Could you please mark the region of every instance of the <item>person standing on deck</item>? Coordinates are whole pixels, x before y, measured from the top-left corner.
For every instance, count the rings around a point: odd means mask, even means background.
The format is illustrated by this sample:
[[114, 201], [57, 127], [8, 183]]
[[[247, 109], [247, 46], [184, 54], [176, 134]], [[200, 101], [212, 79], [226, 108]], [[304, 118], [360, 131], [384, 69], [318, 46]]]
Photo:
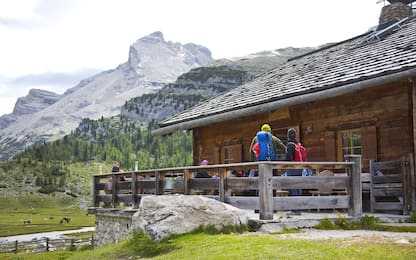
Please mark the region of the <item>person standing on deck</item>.
[[[271, 128], [269, 124], [263, 124], [259, 132], [253, 138], [251, 142], [249, 152], [251, 161], [254, 161], [254, 156], [257, 161], [266, 160], [277, 161], [276, 156], [280, 150], [286, 151], [286, 147], [279, 138], [278, 138], [271, 133]], [[261, 154], [262, 152], [266, 152], [266, 154]]]
[[[290, 129], [289, 129], [287, 133], [288, 143], [286, 153], [286, 161], [296, 161], [296, 146], [299, 142], [296, 138], [296, 130], [292, 128]], [[302, 176], [302, 169], [288, 169], [286, 172], [286, 176]], [[289, 195], [292, 196], [297, 196], [301, 195], [301, 190], [299, 189], [290, 189], [289, 191]]]

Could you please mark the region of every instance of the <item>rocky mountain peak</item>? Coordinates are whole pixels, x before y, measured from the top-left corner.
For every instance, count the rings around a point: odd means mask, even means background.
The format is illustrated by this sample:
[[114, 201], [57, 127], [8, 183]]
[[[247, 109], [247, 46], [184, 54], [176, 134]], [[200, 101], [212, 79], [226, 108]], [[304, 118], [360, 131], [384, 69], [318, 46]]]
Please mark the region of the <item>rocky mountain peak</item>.
[[18, 98], [14, 108], [13, 113], [18, 116], [19, 115], [31, 114], [39, 111], [53, 104], [60, 99], [61, 95], [49, 91], [38, 89], [31, 89], [27, 96]]
[[182, 44], [177, 42], [165, 41], [162, 33], [157, 31], [147, 36], [141, 38], [131, 45], [129, 51], [128, 67], [135, 72], [145, 81], [154, 81], [159, 82], [174, 81], [177, 77], [179, 75], [188, 71], [192, 68], [206, 65], [212, 61], [211, 53], [208, 48], [192, 43]]
[[107, 117], [119, 114], [121, 106], [128, 100], [132, 98], [155, 92], [166, 84], [174, 81], [177, 77], [193, 68], [206, 65], [212, 61], [211, 52], [205, 47], [194, 44], [188, 44], [174, 43], [170, 41], [166, 42], [161, 32], [155, 32], [138, 40], [130, 46], [128, 61], [111, 70], [105, 71], [81, 81], [78, 85], [68, 90], [60, 97], [46, 91], [34, 90], [26, 97], [20, 98], [16, 106], [14, 114], [4, 119], [0, 118], [0, 160], [6, 159], [34, 143], [53, 140], [61, 137], [77, 127], [83, 118], [97, 119], [102, 116]]
[[165, 42], [164, 38], [163, 33], [159, 31], [156, 31], [147, 36], [141, 38], [137, 41], [146, 42], [146, 41], [149, 42]]

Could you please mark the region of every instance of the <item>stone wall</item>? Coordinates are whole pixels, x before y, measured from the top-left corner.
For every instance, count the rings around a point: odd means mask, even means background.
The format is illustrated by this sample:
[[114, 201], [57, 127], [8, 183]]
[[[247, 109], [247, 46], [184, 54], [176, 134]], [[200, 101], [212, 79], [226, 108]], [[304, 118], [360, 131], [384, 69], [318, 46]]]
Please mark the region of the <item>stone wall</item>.
[[91, 208], [88, 210], [89, 214], [95, 214], [96, 216], [94, 242], [95, 247], [99, 247], [111, 243], [116, 243], [126, 239], [133, 233], [132, 224], [132, 217], [138, 210], [125, 209], [127, 210], [115, 209], [95, 208]]

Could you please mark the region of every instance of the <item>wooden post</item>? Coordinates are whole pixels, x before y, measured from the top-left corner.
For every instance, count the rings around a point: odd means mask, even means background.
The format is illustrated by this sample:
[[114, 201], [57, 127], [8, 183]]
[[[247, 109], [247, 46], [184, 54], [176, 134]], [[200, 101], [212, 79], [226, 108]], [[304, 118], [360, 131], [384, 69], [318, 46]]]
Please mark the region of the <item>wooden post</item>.
[[411, 153], [410, 152], [408, 156], [409, 166], [410, 182], [409, 184], [411, 200], [410, 203], [411, 209], [412, 211], [416, 211], [416, 179], [414, 161], [414, 155]]
[[140, 199], [139, 201], [137, 194], [138, 196], [137, 181], [137, 172], [133, 172], [132, 174], [131, 181], [131, 186], [132, 204], [133, 208], [136, 209], [139, 207]]
[[375, 174], [374, 163], [375, 163], [374, 160], [370, 160], [370, 187], [369, 191], [370, 201], [370, 212], [372, 212], [373, 214], [374, 210], [375, 200], [373, 188], [374, 188], [374, 184], [373, 182]]
[[184, 181], [183, 186], [184, 194], [187, 195], [189, 195], [190, 194], [189, 187], [188, 183], [190, 178], [190, 173], [188, 169], [186, 169], [184, 170], [183, 183]]
[[410, 192], [408, 188], [409, 186], [410, 180], [409, 182], [410, 177], [409, 172], [409, 168], [407, 156], [402, 156], [401, 160], [401, 164], [402, 172], [401, 170], [402, 178], [403, 198], [403, 215], [408, 215], [410, 206], [409, 201], [410, 203]]
[[93, 176], [93, 192], [92, 190], [93, 198], [93, 203], [94, 207], [99, 207], [99, 202], [101, 201], [98, 201], [97, 197], [99, 194], [99, 189], [98, 191], [97, 187], [100, 181], [100, 178], [97, 176]]
[[259, 192], [260, 216], [260, 220], [273, 220], [273, 200], [272, 179], [272, 175], [273, 177], [272, 170], [273, 170], [272, 165], [263, 163], [259, 163]]
[[219, 176], [220, 174], [219, 183], [219, 198], [221, 202], [225, 202], [226, 200], [226, 170], [224, 168], [220, 168], [222, 169], [219, 169]]
[[118, 187], [117, 182], [117, 176], [114, 174], [112, 174], [112, 207], [115, 208], [117, 203], [117, 196], [118, 190], [117, 185]]
[[91, 246], [94, 250], [95, 245], [94, 244], [94, 235], [91, 235]]
[[49, 239], [50, 238], [46, 237], [46, 250], [48, 253], [49, 249]]
[[156, 195], [161, 195], [163, 191], [162, 190], [161, 183], [161, 179], [160, 172], [156, 171], [155, 174], [155, 191]]
[[351, 201], [350, 205], [349, 214], [355, 217], [358, 217], [362, 215], [362, 200], [361, 167], [361, 155], [347, 155], [345, 156], [349, 162], [355, 162], [352, 166], [351, 176]]
[[15, 250], [14, 251], [16, 255], [18, 252], [18, 240], [16, 240], [15, 243]]

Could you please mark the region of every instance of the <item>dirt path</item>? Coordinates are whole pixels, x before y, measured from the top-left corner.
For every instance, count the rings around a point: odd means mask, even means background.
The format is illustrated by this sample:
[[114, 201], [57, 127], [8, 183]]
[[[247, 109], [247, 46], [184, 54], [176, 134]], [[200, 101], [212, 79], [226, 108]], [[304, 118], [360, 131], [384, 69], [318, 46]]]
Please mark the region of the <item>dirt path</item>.
[[390, 232], [380, 231], [358, 230], [323, 230], [309, 229], [305, 229], [298, 233], [282, 234], [283, 237], [299, 239], [311, 240], [334, 239], [362, 240], [378, 242], [391, 242], [405, 244], [416, 244], [416, 232]]

